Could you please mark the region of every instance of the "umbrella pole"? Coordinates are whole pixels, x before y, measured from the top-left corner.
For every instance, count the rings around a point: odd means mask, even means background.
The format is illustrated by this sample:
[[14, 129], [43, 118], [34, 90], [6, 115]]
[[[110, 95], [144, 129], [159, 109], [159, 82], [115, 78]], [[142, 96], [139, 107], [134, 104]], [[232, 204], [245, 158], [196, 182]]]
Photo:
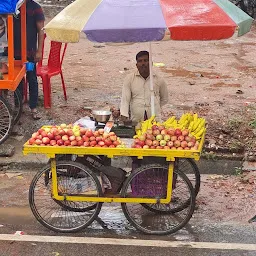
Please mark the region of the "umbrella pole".
[[151, 42], [149, 42], [149, 62], [150, 78], [150, 85], [151, 101], [151, 116], [155, 115], [155, 102], [154, 91], [153, 74], [153, 66], [152, 55]]

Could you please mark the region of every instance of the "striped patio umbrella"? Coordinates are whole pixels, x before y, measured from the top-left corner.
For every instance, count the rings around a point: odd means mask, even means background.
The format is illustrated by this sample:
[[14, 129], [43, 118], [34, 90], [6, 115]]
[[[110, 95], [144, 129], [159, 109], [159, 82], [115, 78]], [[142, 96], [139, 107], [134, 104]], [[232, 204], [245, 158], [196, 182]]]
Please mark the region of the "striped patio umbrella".
[[[124, 43], [147, 42], [166, 40], [215, 40], [231, 38], [237, 30], [238, 37], [250, 31], [253, 19], [229, 1], [227, 0], [76, 0], [62, 11], [47, 24], [45, 28], [47, 35], [53, 40], [67, 43], [78, 42], [80, 37], [80, 33], [84, 32], [88, 40], [95, 42], [104, 43], [108, 42], [115, 43]], [[152, 92], [151, 102], [152, 110], [152, 115], [154, 112], [154, 97]], [[153, 93], [153, 75], [150, 71], [151, 90]], [[152, 60], [151, 51], [150, 49], [150, 60]]]

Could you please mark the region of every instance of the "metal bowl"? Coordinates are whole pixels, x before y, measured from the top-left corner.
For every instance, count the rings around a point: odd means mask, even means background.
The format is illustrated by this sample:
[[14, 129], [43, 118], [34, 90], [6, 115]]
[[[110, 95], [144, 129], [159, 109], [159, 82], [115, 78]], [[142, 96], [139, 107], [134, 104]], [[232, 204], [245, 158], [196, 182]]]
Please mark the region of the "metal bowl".
[[110, 120], [111, 113], [110, 111], [100, 110], [93, 110], [92, 113], [93, 117], [96, 122], [101, 122], [105, 123], [108, 122], [109, 118]]

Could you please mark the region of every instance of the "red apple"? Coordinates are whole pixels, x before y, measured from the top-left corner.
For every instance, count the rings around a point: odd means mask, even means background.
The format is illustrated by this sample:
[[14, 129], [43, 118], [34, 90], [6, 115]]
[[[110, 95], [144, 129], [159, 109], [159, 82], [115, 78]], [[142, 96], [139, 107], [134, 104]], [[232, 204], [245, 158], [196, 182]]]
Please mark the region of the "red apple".
[[71, 146], [77, 146], [77, 142], [78, 141], [75, 140], [71, 141]]
[[112, 141], [111, 140], [107, 138], [108, 139], [105, 139], [104, 143], [106, 143], [104, 144], [108, 146], [112, 145]]
[[140, 140], [136, 143], [136, 145], [140, 145], [142, 148], [145, 144], [145, 142]]
[[90, 142], [89, 141], [85, 141], [83, 145], [86, 147], [89, 147], [90, 146]]
[[168, 146], [164, 146], [164, 150], [165, 149], [169, 150], [171, 148]]
[[67, 135], [63, 135], [62, 138], [63, 141], [65, 141], [69, 140], [69, 137]]
[[98, 145], [103, 146], [106, 144], [102, 141], [100, 141], [99, 140]]
[[173, 128], [169, 128], [167, 131], [167, 132], [170, 136], [174, 136], [175, 134], [175, 129]]
[[157, 147], [153, 146], [150, 146], [150, 149], [155, 149]]
[[74, 135], [73, 131], [70, 129], [68, 129], [66, 133], [69, 137], [70, 136]]
[[144, 149], [149, 149], [149, 146], [148, 145], [144, 145], [143, 148]]
[[98, 137], [100, 135], [99, 132], [100, 131], [96, 131], [92, 134], [96, 137]]
[[51, 140], [50, 143], [51, 146], [55, 146], [57, 144], [56, 140]]
[[75, 137], [76, 141], [78, 141], [82, 140], [82, 137], [81, 136], [77, 136]]
[[177, 136], [171, 136], [171, 141], [176, 141], [177, 140]]
[[36, 145], [41, 145], [42, 143], [42, 141], [38, 139], [36, 139], [35, 142]]
[[92, 136], [88, 139], [91, 141], [95, 141], [96, 143], [96, 138], [93, 136]]
[[174, 141], [174, 146], [176, 147], [180, 147], [180, 143], [182, 143], [178, 140]]
[[142, 146], [138, 144], [137, 145], [136, 143], [135, 148], [142, 148]]
[[39, 133], [40, 132], [36, 132], [32, 134], [32, 138], [36, 139], [38, 137]]
[[108, 147], [110, 148], [115, 148], [115, 146], [113, 144]]
[[154, 129], [156, 130], [152, 130], [154, 131], [152, 132], [154, 136], [156, 136], [160, 134], [160, 131], [158, 129]]
[[84, 141], [82, 140], [78, 140], [77, 142], [77, 146], [82, 146], [84, 143]]
[[153, 125], [152, 128], [152, 130], [158, 130], [158, 126], [157, 125]]
[[85, 134], [87, 137], [92, 137], [93, 135], [93, 133], [91, 129], [88, 129]]
[[65, 131], [61, 129], [60, 131], [59, 129], [59, 135], [61, 136], [65, 135]]
[[95, 140], [90, 142], [90, 146], [94, 147], [97, 143]]
[[113, 132], [109, 132], [109, 136], [115, 136], [115, 133]]
[[157, 146], [159, 146], [159, 141], [155, 140], [152, 142], [152, 145], [156, 147]]
[[182, 135], [185, 136], [183, 137], [188, 136], [189, 132], [189, 130], [188, 129], [184, 129], [182, 132]]
[[191, 141], [191, 137], [189, 136], [185, 136], [185, 141], [190, 142]]
[[61, 146], [64, 145], [64, 141], [60, 139], [58, 140], [57, 141], [57, 145]]
[[150, 140], [154, 140], [154, 136], [151, 134], [146, 134], [146, 139]]
[[139, 137], [140, 142], [141, 141], [145, 141], [146, 139], [146, 135], [144, 134], [140, 136]]
[[49, 144], [50, 142], [50, 141], [49, 137], [43, 137], [42, 139], [42, 143], [45, 144]]
[[175, 135], [178, 136], [180, 136], [182, 133], [181, 129], [177, 128], [175, 131]]
[[166, 128], [162, 125], [161, 124], [158, 128], [160, 132]]
[[72, 141], [76, 140], [76, 137], [73, 135], [69, 137], [69, 140]]
[[40, 134], [43, 136], [41, 137], [46, 137], [47, 136], [47, 132], [46, 132], [43, 130]]
[[44, 129], [40, 128], [40, 130], [39, 128], [37, 132], [40, 134], [43, 132], [45, 132]]
[[171, 147], [171, 150], [176, 150], [178, 148], [174, 147]]
[[64, 140], [64, 145], [67, 146], [68, 146], [72, 143], [68, 140], [66, 140], [65, 142]]
[[190, 150], [190, 148], [189, 147], [185, 147], [184, 150]]
[[118, 141], [113, 141], [113, 145], [116, 146], [120, 145], [120, 142]]
[[177, 147], [177, 150], [183, 150], [183, 148], [181, 147]]
[[34, 138], [30, 138], [29, 140], [29, 144], [32, 145], [34, 144], [36, 139]]
[[187, 146], [191, 148], [192, 147], [194, 147], [195, 143], [190, 141], [190, 143], [189, 141]]
[[174, 144], [173, 141], [168, 141], [167, 144], [167, 146], [171, 147], [169, 148], [173, 147]]
[[89, 137], [88, 137], [85, 135], [83, 135], [82, 138], [85, 142], [88, 142], [89, 141]]
[[161, 135], [166, 135], [167, 134], [167, 130], [166, 129], [162, 129], [164, 130], [161, 130]]
[[163, 149], [163, 147], [161, 146], [157, 146], [156, 149]]
[[181, 147], [184, 148], [185, 148], [189, 145], [188, 144], [186, 141], [182, 141], [181, 143]]
[[101, 137], [96, 137], [96, 141], [98, 142], [103, 140], [103, 138]]
[[85, 134], [87, 130], [84, 128], [80, 128], [80, 133], [81, 135], [85, 135]]
[[184, 140], [184, 136], [180, 135], [179, 137], [178, 135], [178, 139], [179, 141], [183, 141]]
[[152, 146], [153, 142], [152, 140], [146, 139], [145, 144], [149, 146], [149, 147]]

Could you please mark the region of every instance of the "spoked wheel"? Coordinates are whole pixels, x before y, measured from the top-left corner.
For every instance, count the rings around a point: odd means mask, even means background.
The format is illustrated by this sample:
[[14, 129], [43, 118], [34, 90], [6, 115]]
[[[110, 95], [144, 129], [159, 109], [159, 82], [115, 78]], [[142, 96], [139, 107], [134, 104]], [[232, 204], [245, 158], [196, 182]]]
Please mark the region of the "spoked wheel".
[[[173, 233], [185, 226], [192, 216], [195, 206], [195, 196], [193, 187], [186, 175], [178, 170], [174, 170], [174, 174], [176, 180], [175, 185], [173, 188], [171, 201], [168, 205], [168, 212], [163, 211], [153, 212], [151, 207], [149, 210], [143, 204], [129, 203], [122, 203], [122, 209], [126, 217], [133, 226], [144, 233], [151, 234], [164, 235]], [[124, 184], [121, 195], [124, 197], [153, 198], [160, 199], [166, 197], [167, 183], [168, 170], [167, 166], [154, 164], [140, 167], [133, 173], [129, 176]], [[157, 208], [164, 204], [157, 204], [153, 209], [159, 209]], [[178, 208], [180, 212], [176, 212]], [[187, 206], [183, 208], [185, 204]]]
[[[52, 182], [52, 174], [49, 166], [43, 169], [44, 170], [39, 171], [33, 179], [29, 191], [29, 199], [30, 207], [34, 215], [39, 222], [46, 227], [54, 231], [61, 232], [76, 232], [90, 225], [98, 215], [101, 209], [102, 203], [88, 202], [60, 201], [53, 199], [51, 191]], [[102, 190], [98, 179], [95, 174], [86, 167], [79, 163], [65, 161], [61, 161], [57, 163], [58, 190], [60, 195], [78, 195], [95, 196], [97, 197], [102, 196]]]
[[5, 91], [3, 94], [9, 105], [12, 113], [13, 119], [13, 124], [16, 124], [20, 118], [21, 116], [23, 107], [22, 102], [22, 97], [18, 89], [15, 90], [17, 91], [12, 92], [14, 91], [5, 90]]
[[[174, 164], [174, 169], [185, 174], [188, 178], [194, 189], [195, 195], [196, 197], [200, 189], [200, 173], [198, 168], [196, 164], [193, 159], [183, 158], [176, 159], [176, 160]], [[180, 211], [184, 209], [190, 204], [189, 200], [187, 202], [185, 201], [184, 200], [183, 204], [178, 204], [177, 203], [175, 207], [173, 204], [171, 208], [169, 204], [143, 204], [143, 208], [144, 207], [148, 210], [158, 213], [168, 213], [168, 212], [172, 213]], [[177, 176], [174, 172], [173, 181], [173, 194], [175, 189], [176, 183], [176, 176]]]
[[1, 96], [0, 97], [0, 144], [1, 144], [8, 138], [10, 133], [12, 129], [13, 122], [11, 110], [7, 101]]
[[186, 174], [187, 178], [188, 177], [192, 184], [194, 188], [195, 192], [195, 195], [196, 197], [200, 190], [200, 185], [201, 177], [200, 172], [194, 160], [193, 159], [185, 158], [176, 158], [175, 164], [174, 168], [176, 168], [180, 171]]

